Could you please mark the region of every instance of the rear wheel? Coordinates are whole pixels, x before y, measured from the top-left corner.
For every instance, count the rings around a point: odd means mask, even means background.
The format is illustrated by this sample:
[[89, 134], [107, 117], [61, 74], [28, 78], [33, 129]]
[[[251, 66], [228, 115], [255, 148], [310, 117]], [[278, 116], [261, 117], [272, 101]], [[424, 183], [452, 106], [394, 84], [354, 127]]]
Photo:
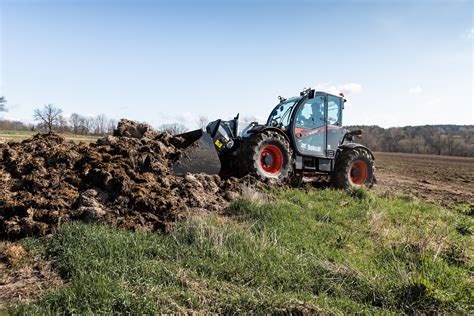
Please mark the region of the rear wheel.
[[346, 189], [353, 187], [365, 186], [369, 188], [373, 186], [374, 182], [374, 165], [372, 156], [365, 148], [355, 148], [353, 149], [347, 149], [342, 152], [341, 156], [337, 159], [334, 173], [332, 174], [331, 181], [333, 186], [337, 188]]
[[292, 152], [289, 144], [284, 136], [276, 132], [270, 131], [266, 131], [247, 138], [243, 141], [240, 159], [241, 165], [241, 175], [249, 174], [264, 180], [267, 179], [286, 180], [289, 176], [292, 166]]

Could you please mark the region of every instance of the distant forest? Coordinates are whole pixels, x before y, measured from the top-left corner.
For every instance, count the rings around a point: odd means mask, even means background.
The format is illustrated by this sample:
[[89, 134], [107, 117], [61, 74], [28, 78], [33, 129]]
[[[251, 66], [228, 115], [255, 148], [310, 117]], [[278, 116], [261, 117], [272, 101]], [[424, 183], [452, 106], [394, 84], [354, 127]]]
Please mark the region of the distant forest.
[[474, 157], [474, 125], [428, 125], [424, 126], [408, 126], [404, 127], [382, 128], [378, 126], [351, 126], [347, 127], [349, 130], [362, 129], [363, 132], [362, 139], [356, 141], [364, 144], [374, 151], [411, 153], [456, 156]]

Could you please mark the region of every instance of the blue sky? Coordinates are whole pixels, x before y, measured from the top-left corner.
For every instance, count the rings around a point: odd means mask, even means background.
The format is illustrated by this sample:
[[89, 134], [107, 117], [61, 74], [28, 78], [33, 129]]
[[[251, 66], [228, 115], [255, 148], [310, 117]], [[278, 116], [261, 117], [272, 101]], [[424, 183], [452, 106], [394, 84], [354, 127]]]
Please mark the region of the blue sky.
[[123, 117], [149, 122], [154, 125], [179, 121], [193, 129], [200, 114], [212, 119], [229, 118], [238, 112], [243, 116], [255, 116], [264, 120], [277, 102], [277, 95], [290, 97], [308, 86], [333, 92], [344, 91], [349, 101], [345, 113], [345, 124], [374, 124], [386, 127], [396, 126], [447, 123], [458, 124], [474, 124], [473, 83], [473, 23], [474, 1], [279, 1], [192, 1], [22, 0], [0, 0], [1, 37], [0, 94], [8, 99], [9, 112], [1, 114], [7, 118], [31, 121], [33, 109], [49, 102], [61, 107], [66, 115], [76, 112], [88, 115], [104, 114], [117, 119]]

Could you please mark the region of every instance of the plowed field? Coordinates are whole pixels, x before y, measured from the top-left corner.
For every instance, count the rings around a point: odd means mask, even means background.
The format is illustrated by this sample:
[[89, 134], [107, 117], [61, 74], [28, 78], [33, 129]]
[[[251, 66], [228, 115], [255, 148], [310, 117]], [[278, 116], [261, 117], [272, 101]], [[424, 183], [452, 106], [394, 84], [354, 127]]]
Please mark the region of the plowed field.
[[426, 201], [447, 205], [451, 205], [455, 203], [472, 203], [474, 200], [474, 158], [427, 155], [408, 154], [398, 153], [387, 153], [377, 152], [375, 155], [377, 185], [375, 187], [375, 191], [385, 193], [389, 195], [402, 194], [414, 195]]

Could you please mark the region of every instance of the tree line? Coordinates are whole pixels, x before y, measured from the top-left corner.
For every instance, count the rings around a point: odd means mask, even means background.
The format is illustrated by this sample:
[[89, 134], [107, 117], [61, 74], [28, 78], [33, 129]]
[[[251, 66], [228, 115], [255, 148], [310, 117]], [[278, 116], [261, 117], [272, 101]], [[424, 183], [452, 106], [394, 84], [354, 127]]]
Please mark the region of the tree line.
[[[9, 130], [25, 130], [43, 132], [49, 132], [56, 131], [66, 133], [72, 133], [82, 135], [104, 135], [113, 133], [113, 131], [117, 124], [117, 121], [102, 114], [95, 116], [87, 116], [76, 113], [71, 114], [69, 117], [64, 116], [62, 109], [51, 104], [47, 104], [42, 107], [34, 109], [33, 116], [35, 123], [31, 124], [10, 120], [4, 120], [0, 119], [0, 129]], [[0, 112], [7, 112], [6, 101], [4, 97], [0, 97]]]
[[[0, 129], [7, 130], [23, 130], [43, 132], [50, 132], [54, 131], [84, 135], [103, 135], [112, 134], [117, 124], [117, 120], [109, 118], [103, 114], [95, 116], [86, 116], [76, 113], [71, 114], [69, 117], [65, 117], [61, 108], [51, 104], [47, 104], [42, 107], [34, 109], [33, 113], [33, 117], [36, 123], [32, 124], [11, 120], [0, 119]], [[180, 123], [169, 123], [158, 126], [157, 130], [170, 133], [174, 135], [186, 132], [188, 128]], [[203, 129], [207, 125], [208, 119], [204, 116], [200, 116], [198, 122], [198, 127]], [[0, 112], [7, 112], [6, 99], [2, 96], [0, 99]]]
[[[424, 126], [413, 126], [384, 128], [377, 126], [348, 126], [348, 130], [363, 129], [362, 139], [356, 141], [364, 144], [374, 151], [441, 155], [474, 157], [474, 125], [426, 125]], [[0, 129], [11, 130], [27, 130], [49, 132], [54, 130], [58, 131], [84, 135], [102, 135], [111, 134], [118, 122], [102, 114], [97, 116], [86, 116], [74, 113], [68, 117], [64, 117], [61, 108], [48, 104], [40, 108], [35, 109], [33, 114], [36, 124], [26, 124], [21, 122], [8, 120], [0, 120]], [[176, 123], [158, 125], [158, 131], [165, 131], [175, 135], [186, 132], [187, 128], [182, 124]], [[205, 128], [209, 121], [207, 117], [200, 116], [197, 124], [197, 128]], [[5, 98], [0, 96], [0, 112], [7, 111]]]
[[420, 154], [426, 154], [456, 156], [474, 157], [474, 125], [426, 125], [424, 126], [417, 126], [395, 127], [386, 129], [378, 126], [352, 126], [348, 127], [349, 130], [362, 129], [363, 132], [362, 139], [356, 141], [362, 143], [374, 151], [389, 152], [398, 152]]

